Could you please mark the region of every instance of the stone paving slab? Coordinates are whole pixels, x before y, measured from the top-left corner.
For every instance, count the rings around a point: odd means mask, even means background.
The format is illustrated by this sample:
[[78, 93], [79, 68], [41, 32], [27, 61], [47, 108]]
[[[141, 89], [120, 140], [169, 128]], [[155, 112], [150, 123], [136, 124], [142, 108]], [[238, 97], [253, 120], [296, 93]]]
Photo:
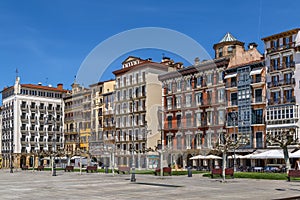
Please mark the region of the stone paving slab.
[[198, 174], [192, 177], [182, 176], [167, 176], [163, 178], [151, 175], [136, 175], [137, 183], [130, 183], [130, 175], [118, 175], [95, 173], [88, 173], [71, 172], [57, 171], [57, 176], [51, 176], [51, 172], [47, 171], [16, 171], [12, 174], [7, 170], [0, 170], [0, 200], [12, 199], [33, 200], [40, 199], [44, 200], [51, 199], [70, 199], [74, 200], [79, 199], [168, 199], [232, 199], [255, 199], [259, 200], [264, 199], [280, 199], [292, 197], [295, 199], [300, 199], [300, 182], [288, 182], [284, 180], [267, 180], [245, 179], [228, 179], [226, 183], [221, 183], [219, 179], [211, 179]]

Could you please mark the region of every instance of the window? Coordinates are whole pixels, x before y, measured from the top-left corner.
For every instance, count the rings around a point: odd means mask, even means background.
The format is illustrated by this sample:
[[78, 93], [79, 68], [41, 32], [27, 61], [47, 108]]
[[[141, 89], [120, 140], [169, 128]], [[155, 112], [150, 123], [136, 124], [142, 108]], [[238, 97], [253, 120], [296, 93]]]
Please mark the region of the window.
[[198, 133], [197, 135], [196, 133], [196, 144], [197, 148], [200, 148], [202, 144], [202, 134]]
[[181, 116], [179, 113], [176, 117], [177, 123], [177, 128], [181, 128]]
[[234, 106], [232, 105], [237, 105], [238, 104], [237, 99], [237, 93], [231, 93], [231, 105]]
[[221, 102], [219, 103], [224, 102], [225, 102], [225, 91], [222, 87], [222, 89], [219, 89], [218, 92], [218, 102]]
[[200, 127], [201, 125], [201, 114], [199, 111], [197, 114], [196, 112], [195, 121], [195, 125], [196, 127]]
[[212, 111], [208, 111], [207, 114], [207, 121], [208, 125], [213, 125], [213, 112]]
[[181, 96], [176, 96], [176, 106], [177, 108], [181, 108], [181, 104], [182, 104], [181, 100]]
[[168, 116], [167, 118], [168, 124], [168, 129], [172, 129], [172, 116]]
[[191, 136], [192, 135], [189, 134], [185, 135], [185, 139], [186, 149], [191, 149], [192, 143]]
[[172, 109], [172, 97], [168, 97], [170, 98], [167, 98], [167, 108], [168, 110]]
[[262, 132], [256, 132], [256, 148], [263, 148], [263, 137]]
[[172, 91], [172, 82], [168, 83], [168, 93], [171, 93]]
[[177, 91], [181, 91], [182, 84], [180, 83], [182, 83], [181, 80], [178, 80], [176, 83], [177, 87]]
[[253, 111], [253, 115], [252, 124], [261, 124], [265, 123], [263, 121], [263, 109], [258, 109]]
[[197, 79], [197, 87], [203, 86], [202, 85], [202, 77], [197, 77], [196, 81]]
[[182, 147], [181, 135], [177, 135], [176, 140], [177, 138], [177, 149], [181, 149]]
[[191, 89], [191, 79], [188, 79], [185, 81], [186, 87], [184, 87], [188, 90]]
[[219, 72], [218, 76], [219, 76], [218, 80], [220, 81], [218, 82], [222, 82], [224, 78], [223, 73], [224, 72]]
[[228, 46], [227, 50], [228, 54], [231, 54], [233, 51], [233, 46]]
[[213, 75], [214, 74], [211, 73], [207, 74], [207, 82], [208, 84], [212, 84], [213, 80]]
[[224, 124], [225, 118], [225, 114], [224, 110], [219, 110], [218, 113], [218, 123], [219, 125]]
[[218, 57], [222, 57], [223, 55], [223, 48], [222, 47], [218, 49]]
[[202, 105], [203, 99], [202, 100], [203, 96], [202, 98], [202, 93], [196, 93], [195, 96], [195, 101], [197, 105]]
[[192, 99], [192, 95], [191, 94], [187, 94], [186, 97], [186, 107], [191, 107]]
[[192, 115], [193, 114], [189, 113], [187, 114], [186, 115], [186, 126], [187, 128], [192, 127]]
[[262, 102], [262, 89], [256, 89], [255, 92], [255, 102], [257, 103], [258, 102]]
[[208, 104], [211, 104], [212, 102], [212, 91], [207, 91], [207, 100]]

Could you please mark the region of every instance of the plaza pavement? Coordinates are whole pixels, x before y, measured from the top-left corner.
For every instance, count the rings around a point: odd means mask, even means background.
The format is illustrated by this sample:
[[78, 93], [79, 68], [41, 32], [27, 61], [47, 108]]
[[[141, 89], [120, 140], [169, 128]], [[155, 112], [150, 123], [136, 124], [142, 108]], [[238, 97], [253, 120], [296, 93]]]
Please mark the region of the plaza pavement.
[[244, 179], [228, 179], [226, 183], [221, 183], [219, 179], [211, 179], [198, 174], [192, 177], [182, 176], [167, 176], [162, 179], [153, 175], [136, 175], [136, 183], [130, 183], [130, 175], [120, 175], [116, 174], [113, 178], [112, 174], [88, 173], [71, 172], [57, 171], [57, 176], [51, 176], [51, 172], [47, 171], [25, 171], [17, 170], [12, 174], [7, 170], [2, 169], [0, 172], [0, 200], [12, 199], [33, 200], [45, 200], [50, 199], [54, 200], [67, 199], [78, 200], [101, 199], [141, 199], [162, 200], [191, 199], [228, 199], [232, 200], [237, 199], [253, 199], [257, 200], [270, 199], [282, 199], [292, 197], [300, 199], [300, 182], [288, 182], [284, 180], [266, 180]]

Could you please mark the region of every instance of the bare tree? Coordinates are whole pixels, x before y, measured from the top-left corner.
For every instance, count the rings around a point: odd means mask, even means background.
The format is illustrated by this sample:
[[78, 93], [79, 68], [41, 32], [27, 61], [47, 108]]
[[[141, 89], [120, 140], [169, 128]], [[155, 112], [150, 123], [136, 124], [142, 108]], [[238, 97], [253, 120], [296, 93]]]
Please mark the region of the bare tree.
[[268, 133], [266, 139], [267, 142], [271, 145], [279, 145], [280, 147], [283, 151], [284, 158], [287, 171], [288, 174], [288, 171], [291, 167], [290, 161], [289, 159], [288, 146], [293, 145], [299, 145], [299, 138], [297, 137], [295, 137], [295, 129], [290, 129], [287, 131], [282, 131], [282, 132], [278, 134], [274, 134]]
[[222, 133], [224, 134], [220, 134], [219, 142], [217, 144], [215, 150], [222, 153], [222, 181], [225, 182], [225, 171], [227, 163], [227, 155], [229, 151], [234, 150], [234, 151], [240, 147], [246, 145], [249, 141], [250, 140], [246, 137], [241, 135], [239, 135], [236, 137], [232, 137], [232, 135], [227, 133]]

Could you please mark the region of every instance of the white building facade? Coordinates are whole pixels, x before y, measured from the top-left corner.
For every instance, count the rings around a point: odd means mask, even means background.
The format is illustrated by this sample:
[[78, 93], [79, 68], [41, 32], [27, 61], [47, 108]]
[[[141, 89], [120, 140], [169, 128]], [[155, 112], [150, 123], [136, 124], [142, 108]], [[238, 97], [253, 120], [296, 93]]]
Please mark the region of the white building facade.
[[63, 126], [64, 122], [63, 103], [62, 97], [67, 91], [63, 89], [63, 85], [58, 83], [57, 87], [28, 84], [20, 84], [20, 78], [17, 77], [14, 86], [6, 88], [2, 91], [3, 114], [2, 117], [2, 132], [1, 151], [3, 159], [3, 167], [10, 167], [10, 157], [12, 153], [13, 167], [19, 168], [25, 165], [31, 167], [40, 165], [43, 163], [38, 163], [39, 159], [42, 154], [48, 154], [51, 152], [56, 152], [64, 147], [64, 141]]
[[295, 132], [294, 138], [299, 138], [300, 117], [299, 113], [300, 97], [300, 49], [300, 28], [287, 31], [269, 36], [262, 39], [265, 45], [265, 64], [267, 68], [267, 98], [266, 121], [267, 134], [277, 135], [292, 128]]

